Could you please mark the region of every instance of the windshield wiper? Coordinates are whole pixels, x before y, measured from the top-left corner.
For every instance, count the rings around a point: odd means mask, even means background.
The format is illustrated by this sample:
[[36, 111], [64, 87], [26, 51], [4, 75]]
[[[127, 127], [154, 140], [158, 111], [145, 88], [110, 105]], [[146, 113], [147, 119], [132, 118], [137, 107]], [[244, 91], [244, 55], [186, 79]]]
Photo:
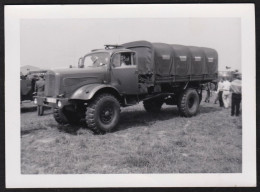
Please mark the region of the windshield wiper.
[[96, 59], [95, 62], [94, 60], [92, 65], [94, 65], [98, 59]]

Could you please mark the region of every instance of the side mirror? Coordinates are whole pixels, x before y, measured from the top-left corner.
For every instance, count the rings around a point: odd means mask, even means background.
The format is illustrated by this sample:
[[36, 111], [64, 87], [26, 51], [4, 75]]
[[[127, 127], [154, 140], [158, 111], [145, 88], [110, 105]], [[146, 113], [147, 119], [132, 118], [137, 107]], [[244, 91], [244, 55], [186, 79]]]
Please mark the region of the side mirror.
[[78, 61], [78, 68], [83, 68], [84, 64], [83, 66], [82, 59], [84, 58], [80, 57]]

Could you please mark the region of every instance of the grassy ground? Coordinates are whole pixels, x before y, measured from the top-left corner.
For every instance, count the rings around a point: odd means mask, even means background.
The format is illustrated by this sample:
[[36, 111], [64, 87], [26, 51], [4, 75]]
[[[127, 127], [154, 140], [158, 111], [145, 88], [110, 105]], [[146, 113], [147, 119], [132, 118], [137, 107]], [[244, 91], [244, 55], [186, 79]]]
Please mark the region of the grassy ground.
[[237, 173], [242, 171], [242, 123], [241, 117], [230, 117], [230, 109], [221, 109], [217, 104], [207, 103], [203, 102], [200, 107], [200, 111], [197, 116], [190, 118], [179, 117], [177, 107], [165, 106], [159, 114], [150, 114], [144, 111], [142, 104], [128, 108], [122, 109], [120, 122], [117, 131], [103, 135], [95, 135], [90, 131], [81, 127], [58, 126], [51, 114], [51, 110], [46, 111], [44, 116], [38, 117], [36, 112], [27, 112], [21, 114], [21, 173], [26, 174], [33, 174], [104, 173]]

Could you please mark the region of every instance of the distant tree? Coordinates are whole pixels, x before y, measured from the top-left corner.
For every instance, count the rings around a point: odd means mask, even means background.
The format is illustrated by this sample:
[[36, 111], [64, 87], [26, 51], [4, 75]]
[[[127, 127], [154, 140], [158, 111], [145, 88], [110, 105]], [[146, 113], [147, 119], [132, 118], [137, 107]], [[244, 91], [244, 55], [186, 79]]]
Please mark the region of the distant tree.
[[227, 66], [226, 65], [226, 69], [231, 69], [231, 67]]

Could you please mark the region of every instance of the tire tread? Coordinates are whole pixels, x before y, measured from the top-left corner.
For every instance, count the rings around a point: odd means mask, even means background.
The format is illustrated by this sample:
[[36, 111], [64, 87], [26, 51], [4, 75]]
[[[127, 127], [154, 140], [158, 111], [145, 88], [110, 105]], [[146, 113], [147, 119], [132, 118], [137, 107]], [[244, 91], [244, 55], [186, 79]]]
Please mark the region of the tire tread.
[[53, 114], [54, 118], [59, 124], [63, 125], [68, 123], [68, 121], [62, 112], [61, 109], [57, 108], [54, 108]]
[[[188, 88], [190, 89], [185, 90], [180, 96], [178, 107], [179, 109], [180, 115], [186, 117], [191, 117], [195, 115], [196, 113], [195, 114], [191, 114], [188, 109], [187, 106], [187, 98], [190, 93], [191, 95], [191, 92], [197, 91], [194, 89]], [[199, 94], [197, 93], [196, 93], [197, 95]], [[197, 108], [196, 112], [198, 110]]]
[[112, 99], [117, 103], [119, 104], [118, 100], [113, 95], [105, 93], [106, 94], [102, 94], [98, 95], [92, 102], [91, 101], [87, 107], [85, 114], [87, 127], [93, 131], [94, 133], [99, 134], [104, 134], [105, 132], [105, 131], [99, 128], [95, 122], [95, 112], [96, 108], [99, 103], [100, 102], [104, 99], [108, 97]]

